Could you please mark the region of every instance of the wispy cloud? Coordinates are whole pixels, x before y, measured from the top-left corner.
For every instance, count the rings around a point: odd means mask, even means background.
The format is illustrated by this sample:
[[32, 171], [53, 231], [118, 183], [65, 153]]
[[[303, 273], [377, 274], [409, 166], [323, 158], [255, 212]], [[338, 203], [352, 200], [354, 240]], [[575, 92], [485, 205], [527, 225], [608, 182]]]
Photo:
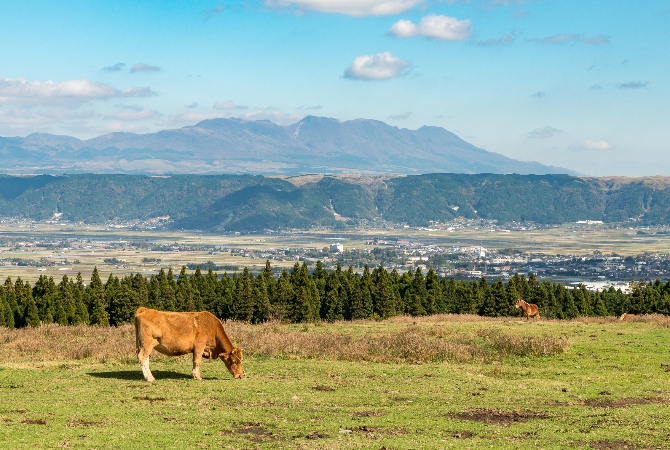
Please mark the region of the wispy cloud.
[[180, 126], [193, 125], [203, 120], [219, 118], [224, 118], [226, 117], [225, 113], [205, 113], [185, 112], [181, 112], [170, 116], [166, 119], [161, 119], [155, 122], [157, 126]]
[[644, 82], [640, 81], [630, 81], [632, 82], [627, 82], [619, 85], [617, 86], [621, 89], [639, 89], [646, 88], [650, 82], [646, 81]]
[[120, 71], [127, 65], [124, 63], [117, 63], [111, 66], [105, 67], [101, 70], [109, 72], [115, 72]]
[[386, 119], [395, 120], [404, 120], [409, 118], [413, 116], [413, 113], [410, 111], [406, 112], [401, 114], [391, 115]]
[[322, 108], [322, 105], [303, 105], [296, 108], [298, 110], [318, 110]]
[[228, 8], [221, 3], [216, 6], [212, 8], [207, 8], [205, 12], [205, 19], [208, 19], [212, 17], [221, 13]]
[[485, 9], [493, 9], [499, 7], [504, 7], [517, 6], [526, 3], [526, 0], [487, 0], [482, 3], [481, 7]]
[[455, 18], [442, 15], [431, 14], [423, 17], [419, 23], [415, 24], [409, 20], [401, 20], [392, 25], [388, 33], [398, 38], [404, 38], [416, 36], [423, 36], [432, 39], [446, 41], [456, 41], [469, 39], [472, 31], [471, 20], [459, 20]]
[[131, 73], [140, 72], [155, 72], [160, 70], [160, 67], [148, 65], [144, 63], [136, 63], [130, 70]]
[[519, 11], [512, 12], [511, 15], [514, 18], [521, 18], [526, 16], [527, 14], [525, 10], [517, 10]]
[[196, 102], [192, 102], [191, 104], [187, 105], [184, 106], [184, 108], [192, 109], [197, 107], [200, 105]]
[[134, 104], [116, 104], [115, 106], [122, 109], [123, 110], [140, 111], [144, 110], [144, 107], [140, 105]]
[[118, 112], [114, 114], [109, 114], [104, 116], [103, 119], [108, 120], [133, 121], [139, 121], [144, 120], [155, 119], [163, 116], [164, 115], [154, 110], [141, 110], [139, 111], [126, 111]]
[[222, 102], [216, 102], [213, 106], [214, 109], [227, 110], [241, 110], [248, 109], [248, 107], [243, 105], [238, 105], [234, 103], [235, 102], [228, 100], [230, 101]]
[[596, 141], [592, 140], [585, 140], [581, 142], [575, 142], [568, 147], [575, 150], [610, 150], [614, 146], [605, 140]]
[[578, 42], [597, 45], [600, 44], [607, 44], [610, 42], [608, 37], [601, 35], [594, 36], [590, 37], [586, 37], [582, 34], [560, 34], [538, 39], [533, 39], [532, 41], [538, 42], [546, 44], [563, 44], [571, 42]]
[[592, 44], [606, 44], [610, 43], [610, 41], [608, 37], [602, 35], [599, 35], [588, 38], [581, 40], [585, 43]]
[[380, 80], [393, 78], [402, 74], [410, 65], [409, 61], [404, 61], [388, 52], [384, 52], [373, 55], [364, 55], [356, 57], [352, 64], [345, 70], [345, 78], [365, 80]]
[[300, 11], [309, 10], [327, 13], [335, 13], [356, 16], [381, 16], [398, 14], [406, 11], [424, 2], [426, 0], [264, 0], [265, 4], [272, 7], [293, 7]]
[[546, 93], [543, 91], [539, 91], [531, 95], [531, 97], [542, 98], [546, 96]]
[[0, 103], [25, 104], [83, 103], [92, 100], [101, 99], [118, 98], [149, 97], [157, 94], [148, 87], [133, 87], [125, 89], [118, 89], [104, 83], [93, 82], [87, 79], [69, 80], [61, 82], [45, 81], [30, 81], [22, 78], [14, 79], [0, 78]]
[[528, 138], [537, 139], [547, 139], [553, 137], [555, 134], [563, 132], [548, 125], [543, 127], [532, 130], [526, 134]]
[[483, 41], [478, 43], [479, 46], [495, 46], [513, 43], [515, 39], [513, 36], [509, 35], [505, 35], [501, 37], [502, 38]]
[[597, 83], [590, 86], [589, 90], [602, 90], [603, 88], [601, 84], [599, 83]]
[[560, 35], [555, 35], [540, 39], [540, 42], [548, 44], [558, 44], [582, 40], [582, 35], [574, 34], [558, 34]]
[[274, 108], [265, 108], [261, 109], [257, 109], [249, 112], [242, 115], [241, 118], [248, 120], [268, 120], [274, 123], [285, 125], [294, 123], [302, 119], [306, 115], [302, 114], [293, 114], [285, 113]]

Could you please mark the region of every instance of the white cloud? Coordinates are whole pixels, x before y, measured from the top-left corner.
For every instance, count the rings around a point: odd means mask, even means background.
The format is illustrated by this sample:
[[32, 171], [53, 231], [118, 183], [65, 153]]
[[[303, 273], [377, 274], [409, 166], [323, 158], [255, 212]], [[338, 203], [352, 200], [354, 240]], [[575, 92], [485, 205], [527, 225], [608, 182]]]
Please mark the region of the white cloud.
[[483, 9], [493, 9], [499, 7], [504, 7], [515, 6], [520, 5], [526, 3], [526, 0], [490, 0], [483, 5]]
[[265, 5], [276, 7], [294, 7], [300, 10], [310, 10], [328, 13], [336, 13], [354, 16], [379, 16], [399, 14], [412, 8], [424, 2], [426, 0], [265, 0]]
[[400, 75], [404, 70], [410, 66], [409, 61], [404, 61], [393, 55], [389, 52], [384, 52], [373, 55], [364, 55], [356, 57], [352, 64], [345, 71], [345, 77], [349, 78], [367, 80], [379, 80], [392, 78]]
[[542, 43], [553, 44], [557, 44], [575, 41], [581, 40], [583, 36], [575, 34], [560, 34], [558, 35], [550, 36], [540, 40]]
[[431, 39], [447, 41], [453, 41], [469, 39], [472, 31], [471, 20], [459, 20], [455, 18], [442, 15], [431, 14], [422, 18], [420, 22], [416, 25], [409, 20], [401, 20], [397, 22], [390, 28], [389, 33], [396, 37], [404, 38], [416, 36], [424, 36]]
[[531, 95], [531, 97], [542, 98], [546, 96], [546, 93], [543, 91], [539, 91]]
[[241, 118], [248, 120], [268, 120], [275, 123], [285, 125], [295, 123], [306, 116], [303, 114], [290, 114], [279, 111], [273, 108], [266, 108], [262, 109], [258, 109], [242, 115]]
[[110, 72], [116, 72], [121, 70], [127, 64], [123, 63], [116, 63], [116, 64], [112, 66], [104, 67], [102, 70]]
[[197, 107], [200, 105], [196, 102], [192, 102], [190, 105], [185, 105], [184, 108], [192, 109]]
[[139, 110], [141, 111], [132, 110], [130, 111], [124, 111], [109, 115], [105, 115], [103, 119], [108, 120], [135, 121], [154, 119], [164, 115], [154, 110]]
[[135, 123], [128, 123], [124, 121], [116, 121], [118, 122], [113, 122], [100, 126], [91, 127], [86, 130], [90, 132], [101, 133], [122, 132], [139, 133], [149, 131], [148, 127]]
[[226, 115], [221, 113], [206, 113], [184, 112], [180, 112], [180, 113], [170, 116], [166, 119], [157, 120], [155, 124], [158, 126], [179, 126], [192, 125], [203, 120], [221, 118], [226, 118]]
[[606, 44], [610, 42], [608, 37], [602, 35], [599, 35], [583, 39], [584, 44], [585, 43], [594, 44]]
[[42, 109], [36, 109], [32, 108], [28, 109], [15, 108], [11, 108], [7, 110], [0, 110], [0, 124], [20, 128], [33, 125], [44, 125], [51, 124], [63, 121], [80, 120], [90, 119], [97, 115], [94, 111], [90, 110], [82, 111], [76, 111], [69, 109], [56, 108]]
[[570, 149], [594, 150], [607, 150], [613, 148], [611, 144], [605, 140], [596, 141], [590, 140], [586, 140], [581, 142], [577, 142], [570, 145]]
[[14, 79], [0, 78], [0, 104], [28, 104], [80, 103], [97, 99], [107, 99], [117, 97], [148, 97], [156, 94], [148, 87], [133, 87], [122, 90], [117, 89], [107, 84], [95, 82], [86, 79], [76, 80], [68, 80], [63, 82], [41, 81], [29, 81], [22, 78]]
[[535, 129], [527, 133], [528, 138], [541, 139], [547, 139], [553, 137], [555, 133], [559, 133], [562, 131], [549, 126], [545, 126], [540, 128]]
[[232, 100], [228, 100], [230, 101], [222, 102], [216, 102], [213, 106], [214, 109], [227, 110], [242, 110], [247, 109], [247, 106], [235, 104]]
[[409, 112], [402, 113], [402, 114], [391, 115], [386, 119], [393, 120], [402, 120], [407, 119], [413, 116], [413, 114], [410, 110]]
[[135, 104], [129, 104], [131, 105], [125, 104], [116, 104], [115, 106], [121, 108], [119, 109], [125, 110], [140, 111], [144, 110], [143, 106]]
[[152, 72], [159, 71], [160, 67], [148, 65], [144, 63], [136, 63], [130, 70], [131, 73], [138, 72]]
[[296, 108], [298, 110], [318, 110], [322, 108], [324, 106], [320, 105], [302, 105]]

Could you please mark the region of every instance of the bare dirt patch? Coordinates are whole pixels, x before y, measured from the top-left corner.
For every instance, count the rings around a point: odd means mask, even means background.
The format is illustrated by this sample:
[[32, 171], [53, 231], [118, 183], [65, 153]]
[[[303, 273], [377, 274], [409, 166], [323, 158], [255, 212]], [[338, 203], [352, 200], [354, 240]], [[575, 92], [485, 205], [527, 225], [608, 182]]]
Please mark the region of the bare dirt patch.
[[387, 413], [380, 411], [358, 411], [360, 412], [355, 412], [353, 415], [357, 417], [375, 417], [384, 415]]
[[46, 425], [48, 425], [47, 424], [46, 420], [42, 419], [26, 419], [22, 421], [22, 423], [27, 424]]
[[476, 408], [465, 411], [461, 413], [452, 413], [447, 415], [447, 417], [463, 420], [467, 420], [503, 426], [508, 426], [514, 423], [519, 423], [534, 419], [545, 419], [551, 417], [544, 412], [530, 411], [499, 411], [480, 408]]
[[588, 444], [594, 449], [597, 450], [633, 450], [641, 448], [633, 444], [629, 443], [625, 441], [596, 441]]
[[613, 408], [623, 408], [636, 405], [641, 405], [667, 403], [667, 400], [659, 397], [650, 397], [648, 398], [622, 398], [613, 400], [601, 399], [588, 399], [583, 402], [584, 406], [598, 407]]
[[97, 426], [101, 425], [101, 422], [91, 421], [78, 420], [78, 419], [74, 420], [73, 418], [66, 426], [71, 427], [86, 427]]
[[308, 439], [314, 439], [329, 438], [330, 436], [328, 434], [320, 433], [316, 431], [314, 431], [304, 436]]
[[313, 387], [313, 390], [326, 392], [330, 392], [335, 390], [335, 389], [329, 386], [319, 385]]
[[234, 430], [235, 433], [240, 434], [248, 435], [250, 440], [257, 443], [267, 439], [273, 440], [277, 439], [273, 436], [272, 432], [261, 426], [261, 424], [250, 424], [250, 423]]
[[162, 401], [166, 401], [166, 398], [162, 397], [158, 397], [140, 396], [136, 396], [132, 398], [135, 400], [148, 401], [152, 404], [155, 402]]
[[454, 438], [459, 439], [468, 439], [473, 437], [475, 435], [471, 432], [467, 431], [452, 431], [448, 433]]

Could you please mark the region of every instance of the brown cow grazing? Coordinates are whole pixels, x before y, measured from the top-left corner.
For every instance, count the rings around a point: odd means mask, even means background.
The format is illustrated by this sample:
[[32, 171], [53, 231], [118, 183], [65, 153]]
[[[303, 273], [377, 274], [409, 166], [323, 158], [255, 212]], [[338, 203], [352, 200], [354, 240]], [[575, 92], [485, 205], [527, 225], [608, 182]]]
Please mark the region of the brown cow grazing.
[[166, 312], [140, 307], [135, 314], [136, 345], [141, 369], [146, 380], [150, 382], [156, 381], [149, 368], [149, 358], [153, 349], [169, 356], [178, 356], [193, 352], [193, 367], [192, 374], [195, 379], [202, 380], [200, 373], [200, 364], [203, 356], [210, 359], [221, 358], [229, 371], [237, 380], [245, 375], [241, 364], [243, 359], [242, 353], [243, 349], [234, 347], [226, 333], [220, 320], [208, 312]]
[[625, 313], [623, 313], [619, 318], [618, 320], [621, 321], [630, 321], [635, 318], [635, 314]]
[[524, 316], [528, 319], [532, 317], [540, 318], [539, 310], [537, 305], [535, 304], [528, 303], [523, 300], [519, 298], [515, 306], [522, 309]]

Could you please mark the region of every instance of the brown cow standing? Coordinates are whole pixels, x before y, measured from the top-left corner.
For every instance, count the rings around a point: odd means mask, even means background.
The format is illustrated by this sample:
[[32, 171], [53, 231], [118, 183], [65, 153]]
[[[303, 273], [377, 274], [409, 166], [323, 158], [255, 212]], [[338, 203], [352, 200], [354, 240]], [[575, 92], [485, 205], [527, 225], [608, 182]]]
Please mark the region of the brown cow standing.
[[169, 356], [178, 356], [193, 352], [193, 367], [192, 374], [195, 379], [202, 380], [200, 373], [200, 364], [203, 356], [210, 359], [221, 358], [229, 371], [235, 378], [241, 378], [245, 375], [242, 366], [242, 353], [243, 349], [234, 347], [226, 333], [220, 320], [208, 312], [166, 312], [140, 307], [135, 314], [136, 345], [140, 364], [145, 379], [150, 382], [156, 381], [149, 368], [149, 358], [153, 349]]
[[540, 317], [538, 306], [535, 304], [528, 303], [523, 300], [519, 298], [515, 306], [518, 308], [522, 308], [524, 316], [528, 319], [533, 316], [539, 319]]

